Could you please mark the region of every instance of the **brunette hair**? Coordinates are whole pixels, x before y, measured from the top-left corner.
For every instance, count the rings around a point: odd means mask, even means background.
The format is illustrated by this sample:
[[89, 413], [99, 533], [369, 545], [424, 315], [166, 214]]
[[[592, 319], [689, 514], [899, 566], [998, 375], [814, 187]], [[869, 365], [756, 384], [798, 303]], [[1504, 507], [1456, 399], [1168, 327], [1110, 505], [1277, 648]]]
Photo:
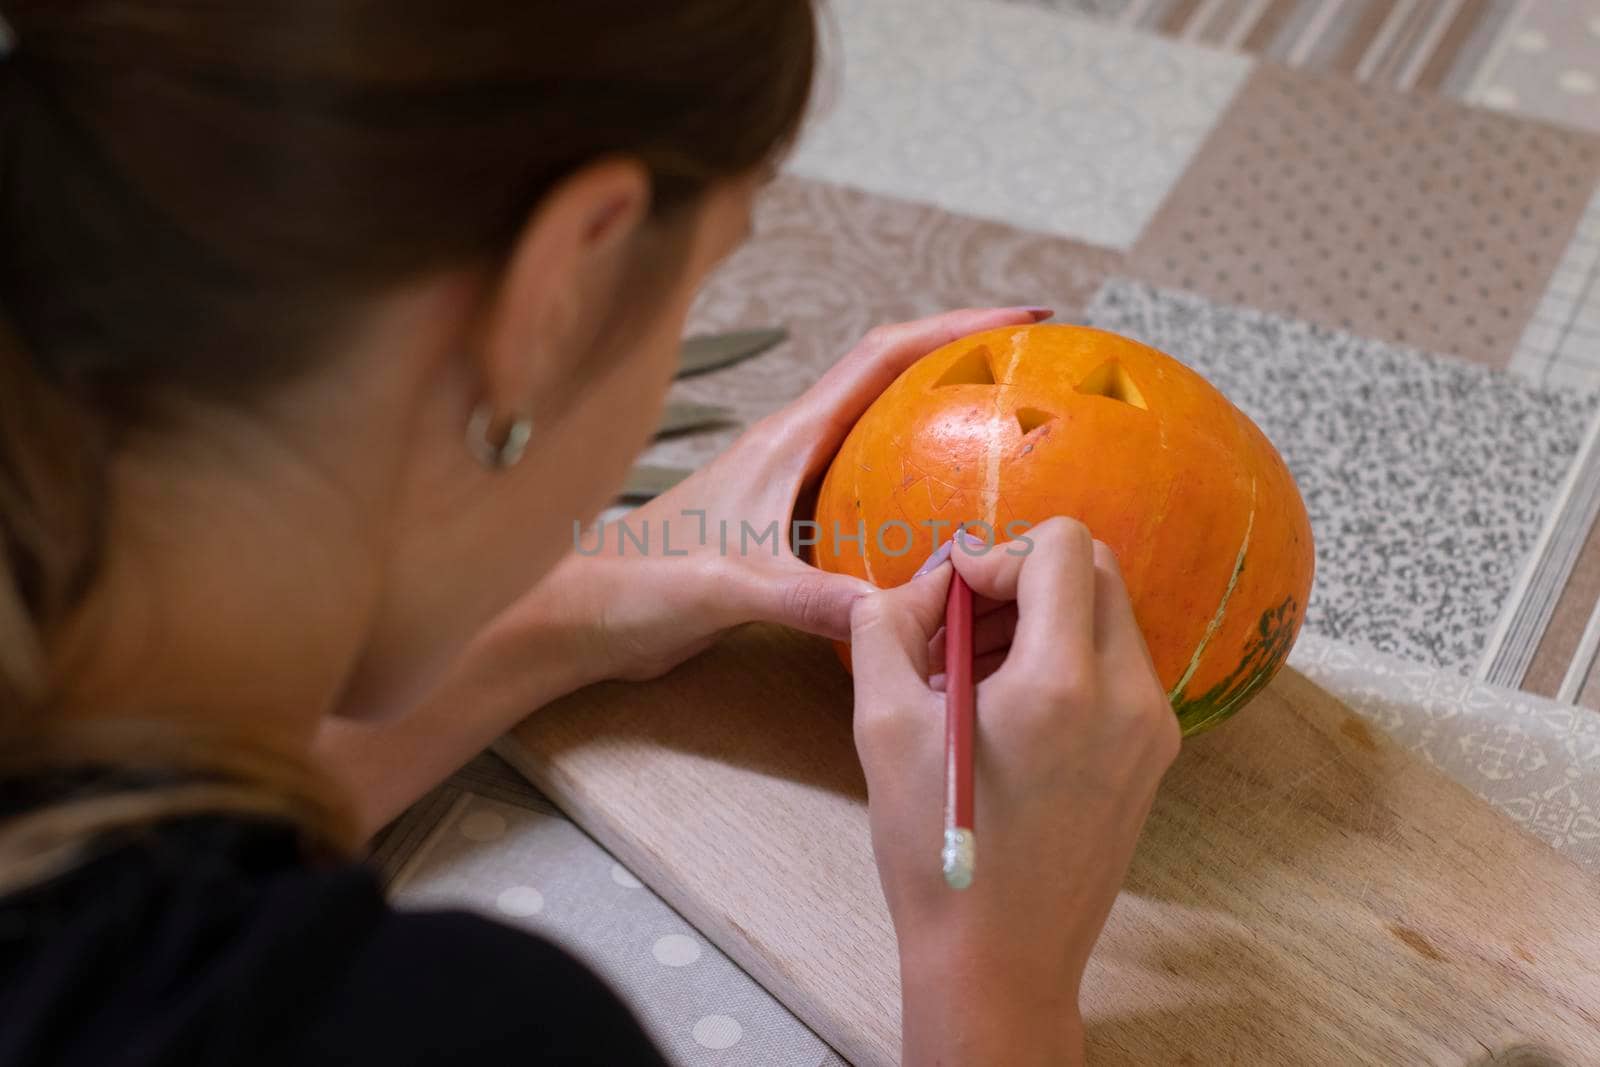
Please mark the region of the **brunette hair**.
[[[50, 718], [49, 638], [92, 584], [100, 551], [107, 459], [152, 392], [171, 389], [237, 400], [324, 359], [379, 295], [428, 272], [501, 260], [540, 198], [575, 169], [608, 156], [636, 159], [650, 172], [654, 221], [679, 217], [716, 183], [760, 168], [793, 137], [807, 104], [817, 43], [811, 0], [407, 0], [294, 0], [193, 5], [164, 0], [0, 0], [13, 45], [0, 66], [0, 773], [16, 773], [49, 758], [111, 759], [95, 742], [67, 743]], [[270, 773], [264, 759], [201, 760], [275, 783], [254, 806], [280, 811], [285, 791], [311, 792], [292, 772]], [[0, 828], [0, 867], [9, 841], [39, 841], [38, 824]], [[195, 746], [176, 738], [151, 744], [158, 763]], [[64, 821], [75, 841], [105, 818]]]

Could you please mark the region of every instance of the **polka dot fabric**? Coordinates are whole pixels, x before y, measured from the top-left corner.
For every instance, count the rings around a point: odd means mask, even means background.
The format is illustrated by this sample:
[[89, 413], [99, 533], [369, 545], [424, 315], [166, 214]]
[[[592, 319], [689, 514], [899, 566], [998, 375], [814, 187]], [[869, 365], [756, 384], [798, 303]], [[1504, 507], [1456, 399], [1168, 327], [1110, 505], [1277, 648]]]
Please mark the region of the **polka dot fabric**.
[[565, 818], [529, 807], [506, 791], [494, 790], [504, 801], [468, 792], [457, 797], [413, 859], [389, 886], [396, 903], [403, 908], [467, 908], [555, 941], [580, 958], [622, 995], [668, 1060], [679, 1067], [744, 1067], [755, 1064], [789, 1067], [840, 1067], [840, 1061], [822, 1042], [613, 857]]
[[1486, 107], [1515, 112], [1523, 116], [1600, 133], [1600, 7], [1592, 0], [1540, 0], [1520, 6], [1514, 26], [1499, 48], [1492, 51], [1467, 98]]
[[1401, 94], [1265, 64], [1259, 67], [1140, 240], [1132, 256], [1134, 274], [1156, 283], [1378, 339], [1453, 355], [1497, 368], [1506, 365], [1600, 174], [1600, 138], [1516, 119], [1421, 94]]

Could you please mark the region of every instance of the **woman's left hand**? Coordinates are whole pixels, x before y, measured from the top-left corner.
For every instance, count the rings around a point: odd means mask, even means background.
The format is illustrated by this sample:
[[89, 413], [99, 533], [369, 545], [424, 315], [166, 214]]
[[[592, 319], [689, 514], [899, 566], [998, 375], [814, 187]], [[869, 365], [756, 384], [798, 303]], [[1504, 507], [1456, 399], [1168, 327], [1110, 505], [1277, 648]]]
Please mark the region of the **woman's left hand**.
[[1038, 321], [1042, 313], [1031, 309], [969, 309], [874, 329], [799, 399], [756, 424], [711, 464], [622, 520], [636, 539], [650, 538], [644, 550], [609, 523], [599, 545], [592, 530], [581, 539], [582, 553], [571, 553], [512, 614], [525, 610], [542, 614], [558, 603], [587, 620], [587, 678], [644, 679], [660, 675], [710, 645], [726, 629], [750, 621], [774, 622], [835, 639], [848, 638], [851, 604], [873, 587], [859, 579], [820, 571], [794, 555], [792, 519], [798, 497], [823, 471], [860, 415], [905, 367], [944, 344], [984, 329]]

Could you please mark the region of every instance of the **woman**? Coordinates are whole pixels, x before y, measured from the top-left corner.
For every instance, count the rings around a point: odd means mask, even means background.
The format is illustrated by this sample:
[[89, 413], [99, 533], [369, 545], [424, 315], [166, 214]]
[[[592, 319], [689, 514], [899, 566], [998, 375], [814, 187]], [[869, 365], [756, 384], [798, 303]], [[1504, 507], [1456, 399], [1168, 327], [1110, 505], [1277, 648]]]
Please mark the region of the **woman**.
[[[1035, 529], [1031, 555], [955, 553], [904, 587], [884, 592], [762, 552], [620, 559], [571, 554], [571, 527], [606, 504], [658, 414], [695, 286], [746, 231], [752, 195], [801, 120], [812, 74], [815, 27], [808, 0], [593, 0], [580, 4], [461, 0], [192, 5], [150, 0], [6, 0], [15, 47], [0, 64], [0, 304], [0, 523], [6, 551], [0, 590], [0, 1064], [660, 1062], [636, 1024], [598, 982], [552, 946], [466, 914], [394, 915], [351, 855], [360, 841], [528, 711], [591, 680], [656, 676], [745, 620], [773, 620], [855, 643], [858, 745], [869, 778], [874, 845], [902, 953], [906, 1063], [1072, 1063], [1082, 1056], [1077, 985], [1177, 736], [1109, 552], [1065, 518]], [[659, 514], [786, 520], [801, 486], [818, 473], [852, 421], [904, 365], [952, 337], [1039, 316], [1027, 310], [970, 310], [873, 332], [800, 400], [756, 427], [711, 468], [653, 505]], [[948, 892], [936, 869], [941, 721], [927, 666], [952, 565], [998, 607], [984, 624], [998, 669], [981, 686], [984, 870], [972, 891]]]

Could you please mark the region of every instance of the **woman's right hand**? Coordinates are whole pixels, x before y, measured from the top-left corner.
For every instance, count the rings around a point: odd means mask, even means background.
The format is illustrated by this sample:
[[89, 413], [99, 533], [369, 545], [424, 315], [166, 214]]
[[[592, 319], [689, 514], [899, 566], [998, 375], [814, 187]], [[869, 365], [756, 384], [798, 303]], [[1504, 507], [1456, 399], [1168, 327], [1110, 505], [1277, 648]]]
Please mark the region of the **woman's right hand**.
[[1139, 630], [1114, 555], [1077, 522], [1058, 517], [1027, 531], [1031, 551], [1012, 541], [975, 554], [967, 541], [952, 553], [953, 566], [983, 599], [1016, 602], [1015, 633], [1001, 666], [977, 685], [975, 877], [970, 889], [954, 891], [943, 880], [939, 860], [944, 782], [944, 696], [931, 685], [930, 644], [942, 625], [951, 564], [858, 601], [852, 612], [856, 742], [867, 776], [873, 845], [900, 950], [905, 1064], [1067, 1064], [1081, 1062], [1083, 1039], [1078, 1000], [1083, 970], [1117, 894], [1159, 782], [1179, 750], [1179, 729]]

